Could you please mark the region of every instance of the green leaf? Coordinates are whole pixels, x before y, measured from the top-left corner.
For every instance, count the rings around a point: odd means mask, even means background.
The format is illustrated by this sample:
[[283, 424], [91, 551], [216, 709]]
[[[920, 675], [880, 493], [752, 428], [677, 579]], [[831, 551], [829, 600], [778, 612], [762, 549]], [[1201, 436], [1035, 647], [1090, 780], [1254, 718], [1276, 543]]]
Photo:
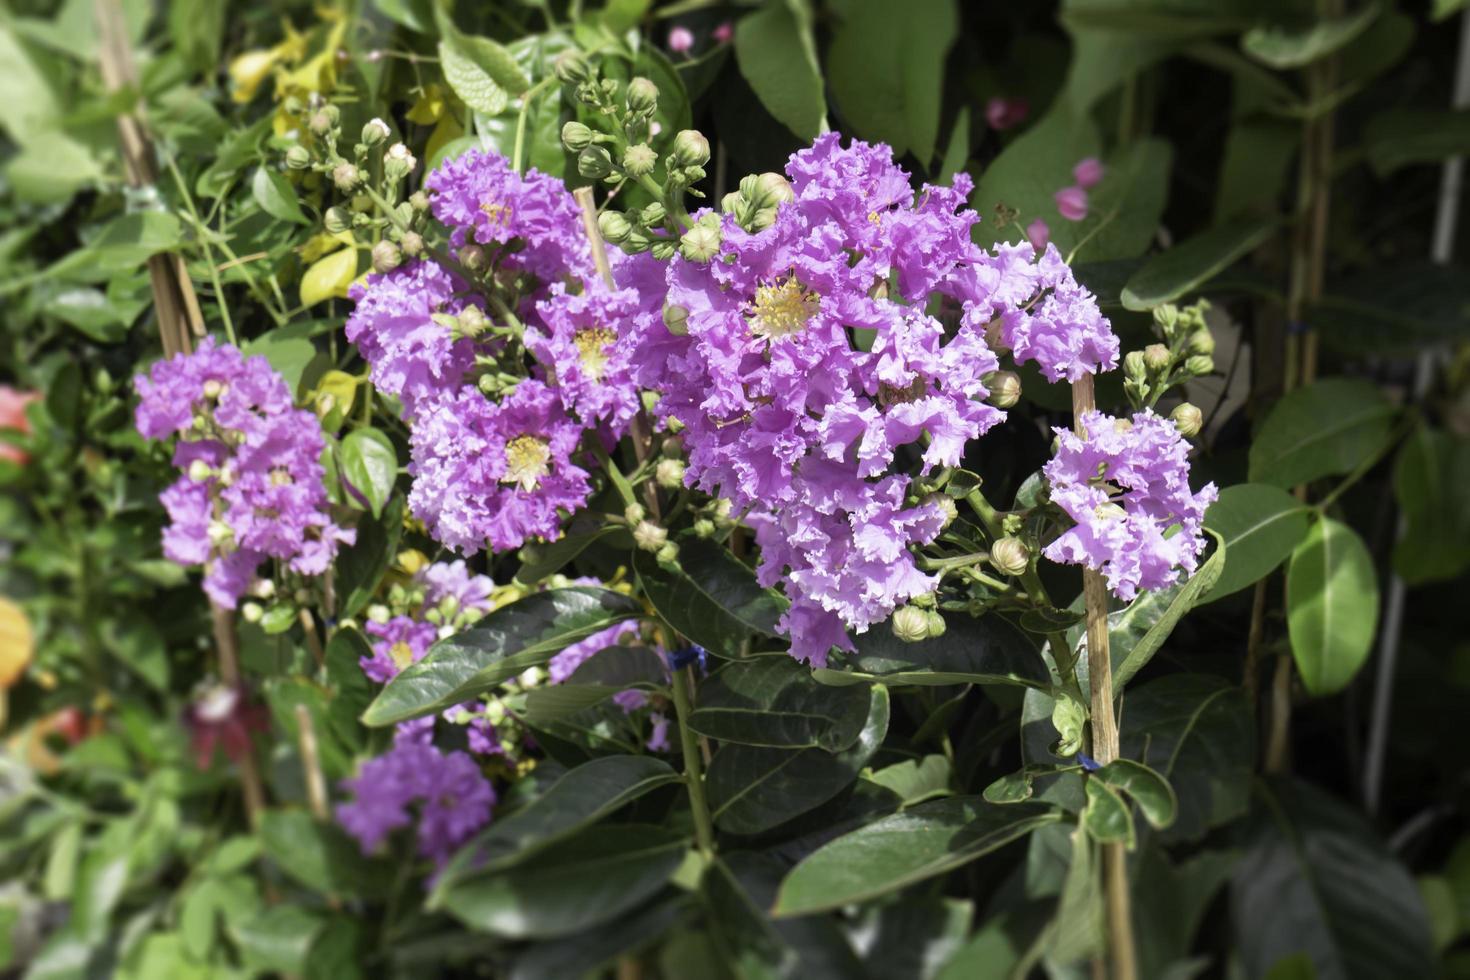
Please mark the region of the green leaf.
[[642, 646], [611, 646], [595, 653], [574, 670], [562, 685], [600, 685], [620, 690], [632, 687], [663, 688], [667, 680], [667, 669], [661, 656], [650, 648]]
[[1090, 778], [1085, 780], [1086, 806], [1081, 815], [1081, 825], [1093, 839], [1103, 843], [1121, 843], [1131, 850], [1135, 844], [1135, 831], [1131, 814], [1127, 805], [1117, 791], [1101, 780]]
[[1352, 680], [1369, 655], [1377, 624], [1379, 600], [1377, 583], [1372, 558], [1358, 534], [1347, 525], [1323, 516], [1292, 554], [1287, 573], [1287, 620], [1292, 652], [1307, 691], [1318, 696], [1339, 692]]
[[1255, 726], [1243, 690], [1225, 681], [1203, 674], [1171, 674], [1128, 691], [1121, 719], [1121, 755], [1155, 769], [1176, 791], [1179, 807], [1177, 820], [1159, 836], [1166, 842], [1197, 840], [1209, 829], [1233, 820], [1245, 811], [1255, 756]]
[[1156, 829], [1163, 829], [1173, 824], [1178, 812], [1178, 800], [1172, 787], [1158, 772], [1139, 762], [1119, 758], [1091, 774], [1090, 779], [1100, 781], [1132, 798], [1150, 825]]
[[886, 689], [876, 685], [869, 693], [869, 706], [866, 721], [858, 739], [846, 750], [833, 754], [818, 748], [787, 750], [728, 744], [722, 746], [711, 761], [706, 778], [711, 813], [717, 826], [731, 833], [749, 835], [767, 831], [830, 800], [853, 782], [883, 741], [889, 724], [889, 699]]
[[266, 213], [280, 220], [301, 224], [310, 223], [300, 208], [295, 190], [282, 174], [267, 166], [261, 166], [256, 171], [252, 181], [252, 193], [256, 201]]
[[357, 276], [358, 254], [356, 247], [348, 246], [315, 261], [302, 276], [300, 284], [300, 299], [303, 307], [310, 307], [332, 298], [347, 299], [350, 285]]
[[586, 931], [573, 942], [559, 939], [533, 945], [514, 959], [506, 980], [543, 980], [594, 975], [626, 953], [652, 944], [682, 921], [690, 917], [694, 907], [691, 899], [683, 895], [671, 895], [613, 921]]
[[811, 140], [822, 130], [825, 119], [825, 94], [812, 33], [810, 8], [804, 0], [767, 0], [757, 12], [741, 17], [737, 23], [734, 43], [737, 63], [742, 74], [769, 113], [800, 138]]
[[1203, 285], [1261, 244], [1274, 233], [1279, 223], [1275, 217], [1240, 216], [1207, 230], [1151, 258], [1128, 281], [1122, 293], [1123, 306], [1130, 310], [1143, 311], [1184, 297], [1197, 291]]
[[848, 668], [815, 670], [814, 675], [823, 683], [848, 684], [878, 681], [888, 685], [942, 686], [960, 683], [999, 684], [1050, 687], [1048, 670], [1030, 638], [1007, 620], [994, 614], [978, 618], [952, 615], [946, 618], [947, 628], [942, 636], [908, 644], [896, 638], [884, 623], [854, 637], [856, 652], [850, 656]]
[[1470, 283], [1452, 267], [1415, 258], [1365, 269], [1328, 281], [1327, 294], [1307, 309], [1306, 321], [1331, 325], [1321, 334], [1323, 342], [1334, 350], [1353, 356], [1369, 355], [1408, 354], [1456, 341], [1470, 328]]
[[374, 517], [379, 517], [392, 493], [398, 475], [398, 461], [395, 448], [386, 435], [372, 428], [361, 428], [350, 431], [342, 441], [339, 453], [341, 472], [346, 481], [365, 498]]
[[1350, 472], [1379, 452], [1391, 436], [1397, 410], [1380, 388], [1367, 380], [1334, 377], [1291, 391], [1276, 403], [1261, 424], [1250, 450], [1249, 464], [1250, 480], [1288, 488], [1326, 476]]
[[269, 907], [250, 920], [231, 925], [231, 933], [246, 963], [258, 970], [291, 974], [301, 974], [312, 946], [323, 925], [319, 916], [299, 906], [283, 904]]
[[645, 901], [663, 887], [688, 852], [685, 838], [664, 828], [639, 825], [614, 825], [590, 828], [560, 843], [556, 849], [507, 871], [481, 874], [463, 879], [438, 896], [439, 904], [471, 928], [511, 939], [538, 939], [572, 935], [602, 924]]
[[1261, 25], [1252, 28], [1241, 37], [1242, 51], [1271, 68], [1282, 70], [1301, 68], [1320, 60], [1337, 51], [1363, 33], [1382, 12], [1382, 7], [1374, 1], [1345, 16], [1319, 18], [1304, 26], [1292, 26], [1279, 24]]
[[463, 47], [452, 38], [447, 37], [438, 43], [439, 58], [447, 83], [465, 104], [474, 110], [489, 116], [496, 116], [505, 111], [508, 105], [509, 97], [505, 90], [480, 66]]
[[510, 96], [520, 96], [530, 88], [531, 83], [519, 67], [513, 54], [505, 47], [487, 37], [466, 35], [459, 31], [449, 19], [444, 7], [440, 6], [436, 10], [441, 34], [445, 41], [451, 44], [457, 54], [470, 62]]
[[1315, 976], [1362, 980], [1372, 978], [1437, 976], [1432, 935], [1424, 906], [1413, 879], [1358, 813], [1308, 785], [1275, 779], [1258, 787], [1260, 803], [1248, 828], [1249, 845], [1237, 863], [1231, 890], [1230, 913], [1235, 949], [1245, 976], [1265, 976], [1280, 961], [1296, 953], [1309, 957]]
[[337, 589], [342, 598], [339, 612], [344, 617], [351, 617], [368, 604], [396, 554], [403, 527], [403, 498], [391, 499], [383, 511], [380, 519], [365, 518], [359, 521], [357, 527], [357, 538], [354, 545], [340, 554], [337, 563]]
[[1168, 195], [1173, 149], [1168, 141], [1160, 138], [1136, 139], [1107, 159], [1104, 179], [1092, 193], [1089, 218], [1079, 223], [1053, 221], [1049, 223], [1054, 232], [1063, 223], [1073, 225], [1085, 241], [1080, 239], [1073, 262], [1100, 262], [1136, 258], [1148, 251], [1156, 236]]
[[618, 691], [616, 687], [593, 684], [559, 684], [535, 688], [527, 692], [524, 716], [527, 722], [534, 727], [541, 728], [562, 720], [605, 701]]
[[[742, 656], [745, 643], [755, 634], [772, 634], [784, 602], [774, 591], [760, 588], [752, 571], [711, 542], [689, 541], [680, 543], [680, 569], [663, 568], [649, 553], [639, 550], [632, 559], [642, 590], [661, 617], [676, 631], [720, 657], [731, 658]], [[711, 555], [711, 549], [723, 551], [723, 558]]]
[[1370, 119], [1364, 133], [1364, 141], [1370, 165], [1379, 178], [1388, 177], [1402, 167], [1416, 164], [1435, 163], [1470, 152], [1470, 110], [1398, 108], [1390, 112], [1379, 113]]
[[259, 831], [262, 852], [283, 872], [304, 886], [324, 895], [377, 895], [391, 880], [382, 876], [383, 864], [364, 859], [359, 847], [334, 824], [317, 822], [310, 814], [300, 810], [270, 810], [263, 815]]
[[870, 777], [871, 781], [887, 788], [899, 795], [906, 807], [934, 798], [950, 794], [951, 764], [944, 755], [928, 755], [918, 759], [905, 760], [874, 771]]
[[954, 0], [916, 0], [906, 6], [902, 16], [895, 16], [892, 6], [884, 0], [855, 0], [847, 6], [828, 53], [827, 75], [834, 99], [854, 134], [866, 140], [887, 142], [897, 158], [911, 152], [927, 166], [933, 157], [938, 136], [945, 59], [957, 35], [958, 17]]
[[5, 175], [18, 199], [39, 204], [65, 203], [77, 191], [86, 185], [102, 179], [106, 174], [87, 146], [56, 130], [46, 130], [36, 134], [27, 136], [19, 151], [5, 165]]
[[1045, 942], [1047, 964], [1055, 966], [1067, 966], [1092, 957], [1104, 948], [1103, 925], [1105, 918], [1103, 890], [1095, 862], [1093, 841], [1086, 828], [1080, 826], [1068, 835], [1070, 842], [1070, 856], [1059, 895], [1056, 917], [1048, 927]]
[[1283, 489], [1269, 484], [1249, 483], [1226, 487], [1205, 514], [1205, 527], [1220, 535], [1228, 551], [1228, 557], [1215, 584], [1202, 595], [1201, 603], [1210, 602], [1232, 594], [1260, 580], [1277, 568], [1305, 536], [1309, 528], [1309, 508]]
[[[1119, 614], [1116, 624], [1111, 614], [1109, 618], [1110, 652], [1116, 686], [1124, 685], [1157, 653], [1184, 615], [1199, 604], [1200, 598], [1214, 585], [1229, 559], [1224, 541], [1215, 535], [1216, 547], [1210, 556], [1187, 581], [1167, 589], [1144, 593]], [[1121, 647], [1113, 648], [1111, 641], [1115, 636], [1121, 643]]]
[[1057, 811], [1035, 803], [996, 807], [977, 797], [955, 797], [925, 803], [881, 819], [827, 843], [800, 862], [783, 880], [773, 913], [778, 916], [799, 916], [872, 899], [957, 868], [1060, 818]]
[[1404, 522], [1404, 531], [1393, 553], [1394, 568], [1408, 583], [1414, 585], [1457, 578], [1470, 566], [1470, 471], [1470, 441], [1421, 426], [1399, 453], [1394, 474], [1395, 490]]
[[558, 571], [577, 558], [582, 552], [602, 538], [614, 532], [616, 528], [605, 526], [594, 531], [578, 534], [567, 534], [553, 542], [543, 544], [537, 543], [532, 548], [522, 548], [523, 563], [515, 576], [516, 581], [526, 585], [533, 585]]
[[177, 248], [182, 240], [180, 221], [172, 213], [157, 211], [144, 211], [120, 216], [112, 220], [82, 248], [72, 252], [48, 268], [47, 276], [93, 282], [106, 280], [116, 275], [134, 273], [153, 255]]
[[363, 724], [376, 727], [436, 713], [483, 693], [531, 667], [540, 666], [565, 647], [615, 623], [641, 615], [641, 606], [630, 598], [610, 590], [593, 587], [577, 587], [536, 593], [496, 610], [465, 631], [435, 644], [423, 658], [394, 677], [363, 714]]
[[847, 748], [857, 739], [868, 716], [869, 695], [862, 687], [832, 687], [814, 682], [809, 669], [784, 655], [727, 663], [699, 686], [698, 705], [687, 720], [692, 730], [723, 742], [780, 748], [821, 748], [832, 753]]
[[300, 379], [307, 365], [316, 354], [315, 347], [308, 338], [287, 334], [282, 330], [262, 335], [244, 345], [241, 352], [247, 356], [259, 355], [265, 357], [275, 371], [279, 373], [293, 392], [298, 386]]
[[440, 873], [429, 901], [435, 904], [446, 891], [471, 876], [510, 868], [541, 852], [545, 848], [588, 827], [646, 793], [679, 780], [679, 775], [662, 761], [648, 756], [622, 756], [599, 757], [568, 771], [530, 804], [500, 819], [462, 848]]

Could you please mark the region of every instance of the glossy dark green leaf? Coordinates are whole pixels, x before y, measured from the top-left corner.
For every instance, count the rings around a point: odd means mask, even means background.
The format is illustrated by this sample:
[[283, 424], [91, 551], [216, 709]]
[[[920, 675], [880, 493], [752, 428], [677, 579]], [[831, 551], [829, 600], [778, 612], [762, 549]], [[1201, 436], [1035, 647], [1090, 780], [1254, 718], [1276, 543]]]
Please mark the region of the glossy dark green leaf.
[[516, 581], [530, 586], [559, 571], [589, 547], [615, 530], [611, 527], [604, 527], [594, 531], [576, 534], [568, 534], [553, 542], [535, 545], [529, 549], [523, 549], [523, 556], [529, 555], [515, 575]]
[[695, 539], [680, 544], [680, 569], [663, 568], [648, 552], [637, 551], [633, 563], [646, 596], [661, 616], [672, 628], [720, 657], [731, 658], [741, 656], [744, 644], [754, 635], [775, 633], [775, 621], [784, 609], [784, 601], [772, 590], [760, 589], [753, 572], [728, 553], [712, 543]]
[[925, 803], [882, 819], [836, 839], [818, 849], [797, 865], [783, 881], [774, 911], [777, 916], [804, 915], [878, 897], [961, 866], [1060, 817], [1056, 810], [1037, 804], [994, 806], [977, 797], [954, 797]]
[[863, 962], [869, 977], [910, 977], [928, 980], [938, 966], [959, 951], [969, 930], [975, 907], [970, 900], [933, 895], [908, 897], [903, 901], [885, 903], [864, 908], [854, 925], [854, 932], [867, 940], [862, 946]]
[[387, 501], [392, 494], [398, 471], [397, 454], [390, 440], [383, 434], [372, 428], [361, 428], [352, 431], [342, 440], [338, 455], [340, 469], [343, 477], [367, 502], [374, 516], [380, 516]]
[[1046, 666], [1030, 638], [1007, 620], [995, 614], [977, 618], [961, 615], [946, 616], [947, 630], [942, 636], [914, 643], [901, 642], [884, 623], [854, 637], [856, 652], [849, 657], [847, 666], [816, 671], [815, 676], [824, 683], [840, 684], [879, 681], [890, 686], [910, 685], [941, 686], [963, 683], [1050, 686]]
[[431, 902], [456, 883], [475, 874], [509, 868], [561, 840], [598, 821], [640, 796], [679, 779], [679, 775], [661, 760], [645, 756], [607, 756], [590, 761], [567, 772], [531, 803], [509, 815], [498, 817], [490, 827], [462, 848], [440, 873]]
[[713, 757], [705, 780], [711, 811], [717, 827], [734, 834], [756, 834], [769, 830], [830, 800], [854, 781], [882, 742], [889, 724], [889, 701], [886, 689], [875, 685], [868, 694], [869, 706], [864, 726], [857, 740], [848, 749], [834, 754], [818, 748], [792, 750], [725, 744]]
[[1369, 120], [1364, 135], [1370, 165], [1380, 178], [1388, 176], [1404, 166], [1427, 163], [1435, 163], [1470, 152], [1470, 110], [1417, 109], [1408, 107], [1401, 107], [1377, 115]]
[[1135, 829], [1128, 805], [1117, 791], [1103, 781], [1089, 777], [1085, 782], [1086, 806], [1082, 813], [1081, 824], [1093, 839], [1103, 843], [1121, 843], [1132, 849], [1135, 842]]
[[263, 816], [259, 831], [262, 852], [284, 873], [301, 884], [323, 895], [377, 895], [389, 881], [382, 863], [364, 858], [359, 847], [334, 823], [320, 823], [304, 810], [270, 810]]
[[268, 166], [260, 166], [252, 179], [252, 194], [256, 201], [266, 213], [279, 220], [301, 224], [309, 223], [298, 202], [296, 192], [283, 175]]
[[558, 978], [583, 977], [595, 973], [624, 954], [640, 950], [653, 943], [693, 913], [695, 903], [685, 895], [669, 895], [619, 918], [584, 932], [573, 941], [555, 939], [535, 944], [518, 955], [512, 963], [506, 980], [551, 980]]
[[1217, 894], [1228, 881], [1239, 858], [1236, 852], [1228, 850], [1204, 850], [1175, 863], [1161, 846], [1152, 843], [1140, 849], [1130, 862], [1135, 929], [1140, 977], [1168, 976], [1170, 967], [1186, 959], [1196, 947], [1196, 935]]
[[561, 842], [554, 849], [505, 871], [480, 874], [460, 879], [455, 885], [436, 894], [437, 903], [471, 928], [512, 939], [539, 939], [576, 934], [604, 923], [644, 902], [662, 888], [686, 855], [687, 842], [681, 835], [660, 827], [624, 824], [590, 828]]
[[1178, 801], [1173, 788], [1159, 773], [1145, 765], [1130, 759], [1119, 758], [1090, 775], [1089, 779], [1100, 781], [1130, 797], [1138, 806], [1148, 823], [1157, 830], [1171, 825], [1177, 817]]
[[1326, 294], [1306, 311], [1307, 322], [1324, 324], [1321, 341], [1331, 349], [1352, 356], [1370, 355], [1409, 354], [1457, 340], [1470, 326], [1470, 283], [1452, 266], [1441, 265], [1425, 259], [1404, 259], [1328, 279]]
[[899, 795], [906, 807], [950, 793], [951, 764], [945, 756], [936, 754], [897, 763], [875, 770], [870, 777], [872, 781], [891, 790]]
[[1292, 653], [1307, 691], [1319, 696], [1339, 692], [1352, 680], [1369, 655], [1377, 628], [1379, 592], [1372, 557], [1356, 530], [1332, 518], [1322, 517], [1292, 554], [1287, 573], [1287, 621]]
[[1201, 598], [1218, 580], [1223, 568], [1228, 566], [1229, 557], [1225, 543], [1218, 535], [1212, 535], [1216, 543], [1211, 554], [1188, 580], [1167, 589], [1144, 593], [1119, 614], [1109, 616], [1110, 656], [1113, 666], [1115, 686], [1121, 687], [1149, 662], [1167, 640], [1184, 615], [1197, 605]]
[[1395, 468], [1395, 489], [1405, 528], [1393, 552], [1394, 569], [1411, 585], [1453, 579], [1470, 567], [1470, 440], [1428, 428], [1419, 428], [1399, 453]]
[[1255, 762], [1255, 727], [1243, 690], [1221, 679], [1203, 674], [1173, 674], [1129, 690], [1121, 720], [1121, 755], [1152, 767], [1174, 787], [1179, 803], [1178, 819], [1160, 835], [1165, 841], [1196, 840], [1207, 830], [1243, 814], [1248, 802], [1249, 783]]
[[798, 965], [798, 954], [781, 939], [768, 917], [765, 908], [758, 905], [723, 859], [715, 859], [705, 870], [699, 881], [699, 891], [702, 903], [708, 908], [712, 934], [726, 967], [734, 978], [794, 976]]
[[370, 602], [379, 584], [396, 554], [403, 527], [403, 499], [397, 496], [388, 502], [378, 519], [365, 514], [357, 525], [357, 538], [354, 544], [340, 553], [336, 566], [337, 578], [336, 588], [340, 599], [339, 613], [343, 618], [354, 616]]
[[1200, 603], [1210, 602], [1238, 592], [1274, 571], [1305, 536], [1309, 528], [1309, 508], [1277, 485], [1250, 483], [1226, 487], [1205, 514], [1205, 526], [1221, 536], [1228, 550], [1228, 556], [1214, 585], [1203, 593]]
[[1246, 216], [1230, 220], [1182, 242], [1150, 259], [1129, 280], [1122, 294], [1123, 305], [1129, 310], [1145, 310], [1186, 297], [1262, 243], [1276, 231], [1277, 219]]
[[1390, 437], [1397, 412], [1394, 405], [1376, 385], [1363, 379], [1333, 378], [1293, 390], [1274, 405], [1261, 424], [1249, 454], [1250, 480], [1287, 488], [1329, 475], [1348, 473], [1380, 451]]
[[1029, 766], [997, 778], [987, 785], [982, 794], [986, 802], [999, 805], [1006, 805], [1024, 802], [1032, 798], [1034, 791], [1034, 780], [1041, 775], [1048, 775], [1056, 772], [1057, 766]]
[[1235, 949], [1247, 976], [1265, 976], [1276, 964], [1292, 955], [1307, 955], [1318, 978], [1357, 979], [1437, 976], [1430, 928], [1423, 903], [1411, 877], [1358, 813], [1314, 788], [1298, 782], [1275, 780], [1260, 786], [1246, 849], [1235, 867], [1230, 906]]
[[869, 694], [861, 687], [833, 687], [813, 681], [810, 669], [784, 655], [726, 663], [699, 686], [698, 705], [689, 717], [689, 726], [696, 732], [724, 742], [780, 748], [819, 748], [834, 752], [847, 748], [856, 740], [868, 716]]
[[737, 23], [734, 42], [737, 63], [742, 74], [769, 113], [799, 137], [810, 139], [819, 134], [825, 119], [825, 94], [812, 33], [810, 7], [802, 0], [767, 0], [756, 12], [742, 16]]
[[1045, 956], [1048, 966], [1065, 967], [1089, 958], [1104, 948], [1103, 924], [1105, 916], [1101, 877], [1097, 872], [1097, 857], [1093, 839], [1084, 827], [1079, 827], [1068, 834], [1070, 854], [1059, 893], [1056, 917], [1048, 927]]
[[476, 696], [532, 666], [540, 666], [565, 647], [600, 630], [641, 613], [639, 604], [623, 594], [596, 587], [572, 587], [533, 594], [491, 613], [467, 630], [434, 644], [424, 658], [396, 675], [363, 714], [364, 724], [382, 726], [438, 712]]
[[1251, 57], [1276, 70], [1286, 70], [1300, 68], [1318, 61], [1339, 50], [1364, 32], [1382, 12], [1381, 4], [1369, 3], [1346, 15], [1334, 17], [1319, 17], [1302, 26], [1271, 24], [1254, 26], [1241, 37], [1241, 47]]
[[618, 688], [595, 684], [559, 684], [532, 689], [527, 693], [524, 714], [526, 721], [534, 727], [538, 728], [553, 724], [603, 702], [617, 692]]
[[667, 681], [667, 669], [661, 657], [649, 647], [611, 646], [594, 654], [576, 668], [563, 684], [567, 685], [588, 684], [604, 686], [620, 690], [632, 687], [663, 687]]

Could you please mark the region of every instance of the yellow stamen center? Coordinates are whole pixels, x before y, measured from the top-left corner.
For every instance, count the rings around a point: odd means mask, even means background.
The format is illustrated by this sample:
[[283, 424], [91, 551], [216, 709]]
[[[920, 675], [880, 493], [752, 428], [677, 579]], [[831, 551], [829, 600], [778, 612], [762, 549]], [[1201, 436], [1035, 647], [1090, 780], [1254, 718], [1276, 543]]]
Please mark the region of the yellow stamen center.
[[789, 278], [774, 285], [762, 286], [757, 289], [752, 308], [751, 328], [755, 334], [772, 340], [800, 332], [819, 308], [819, 296], [806, 290], [793, 273]]
[[536, 489], [540, 479], [548, 473], [549, 447], [545, 441], [529, 435], [523, 435], [508, 442], [505, 450], [506, 472], [500, 479], [501, 483], [516, 484], [526, 493]]
[[608, 364], [610, 347], [616, 336], [612, 330], [602, 327], [596, 327], [579, 331], [575, 336], [574, 341], [579, 353], [582, 370], [589, 377], [596, 381], [601, 380]]
[[401, 641], [394, 644], [389, 651], [389, 655], [396, 666], [401, 670], [410, 666], [413, 661], [413, 652], [411, 648], [406, 642]]
[[509, 224], [513, 213], [512, 208], [508, 205], [503, 205], [491, 200], [481, 201], [480, 208], [489, 218], [492, 224]]

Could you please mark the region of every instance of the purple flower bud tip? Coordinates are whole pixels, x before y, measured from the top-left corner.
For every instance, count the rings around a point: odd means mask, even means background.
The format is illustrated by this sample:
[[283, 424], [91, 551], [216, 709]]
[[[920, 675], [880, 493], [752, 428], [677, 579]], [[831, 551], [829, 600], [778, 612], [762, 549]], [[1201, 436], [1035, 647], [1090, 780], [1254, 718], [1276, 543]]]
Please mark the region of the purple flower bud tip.
[[1087, 191], [1080, 186], [1071, 186], [1055, 192], [1054, 198], [1058, 212], [1064, 219], [1076, 222], [1087, 218], [1089, 202]]
[[695, 39], [693, 33], [687, 28], [681, 25], [671, 29], [668, 36], [668, 48], [675, 53], [685, 54], [693, 47]]
[[1029, 102], [1023, 98], [993, 97], [986, 102], [985, 117], [989, 126], [996, 131], [1004, 131], [1023, 123], [1029, 116]]
[[1084, 189], [1089, 189], [1099, 183], [1105, 175], [1105, 169], [1101, 162], [1095, 157], [1087, 157], [1082, 160], [1074, 167], [1073, 174], [1076, 185]]
[[1036, 251], [1044, 251], [1050, 239], [1050, 232], [1049, 227], [1043, 219], [1037, 218], [1026, 227], [1026, 238]]

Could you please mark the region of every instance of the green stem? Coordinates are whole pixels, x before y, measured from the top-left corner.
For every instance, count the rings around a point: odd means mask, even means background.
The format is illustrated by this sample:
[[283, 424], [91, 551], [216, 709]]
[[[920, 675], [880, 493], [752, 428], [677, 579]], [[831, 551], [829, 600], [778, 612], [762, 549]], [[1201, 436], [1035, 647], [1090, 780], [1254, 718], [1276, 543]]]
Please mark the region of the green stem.
[[692, 668], [687, 668], [675, 675], [671, 684], [685, 768], [684, 776], [694, 820], [696, 840], [701, 851], [706, 856], [712, 855], [714, 848], [712, 822], [705, 795], [697, 737], [688, 726], [688, 717], [692, 710], [690, 690], [693, 686]]
[[528, 116], [530, 107], [537, 96], [552, 83], [558, 81], [555, 75], [551, 75], [536, 84], [525, 93], [522, 100], [522, 105], [518, 114], [516, 133], [512, 160], [513, 168], [516, 173], [522, 173], [523, 153]]
[[637, 503], [632, 486], [606, 450], [594, 435], [591, 441], [593, 451], [622, 498], [625, 506], [630, 507]]

